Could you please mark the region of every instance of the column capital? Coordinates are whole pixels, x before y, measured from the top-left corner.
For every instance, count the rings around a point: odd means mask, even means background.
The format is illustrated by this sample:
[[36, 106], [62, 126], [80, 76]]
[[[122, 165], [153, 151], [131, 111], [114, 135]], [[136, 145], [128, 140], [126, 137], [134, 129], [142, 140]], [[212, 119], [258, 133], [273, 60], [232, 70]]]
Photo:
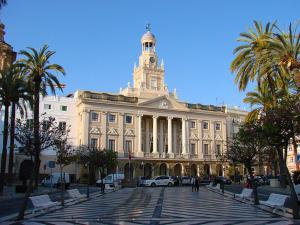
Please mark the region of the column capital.
[[160, 116], [156, 115], [151, 116], [154, 118], [152, 119], [156, 119]]
[[186, 121], [187, 119], [187, 117], [182, 117], [181, 119], [182, 121]]
[[90, 111], [90, 109], [87, 109], [85, 108], [81, 111], [89, 113]]
[[126, 114], [123, 112], [119, 112], [119, 115], [124, 116]]
[[137, 113], [136, 116], [138, 117], [142, 117], [144, 115], [141, 113]]
[[169, 119], [167, 120], [171, 120], [175, 117], [171, 116], [166, 117]]
[[107, 115], [109, 113], [106, 111], [101, 112], [102, 114]]

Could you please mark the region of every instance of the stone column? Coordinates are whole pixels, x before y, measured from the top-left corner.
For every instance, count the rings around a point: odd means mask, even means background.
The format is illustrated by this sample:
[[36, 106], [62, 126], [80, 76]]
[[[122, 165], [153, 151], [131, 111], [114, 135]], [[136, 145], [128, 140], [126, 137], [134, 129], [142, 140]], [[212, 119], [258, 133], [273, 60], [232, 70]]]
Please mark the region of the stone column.
[[82, 128], [83, 136], [82, 134], [83, 139], [82, 140], [82, 144], [88, 146], [89, 144], [89, 125], [90, 121], [89, 120], [89, 116], [90, 110], [86, 109], [83, 109], [82, 116]]
[[172, 121], [173, 117], [168, 117], [168, 153], [172, 153]]
[[186, 154], [186, 119], [184, 118], [182, 118], [182, 154]]
[[122, 152], [123, 154], [124, 150], [124, 113], [119, 113], [119, 137], [118, 142], [119, 140], [118, 147], [118, 152]]
[[197, 175], [199, 178], [200, 174], [200, 165], [197, 164]]
[[145, 151], [146, 153], [150, 153], [150, 131], [149, 133], [150, 129], [150, 123], [149, 119], [146, 119], [146, 135], [145, 142], [146, 140], [145, 147]]
[[197, 125], [198, 135], [197, 148], [198, 158], [201, 159], [201, 158], [203, 159], [202, 142], [203, 135], [202, 134], [202, 125], [201, 120], [198, 121], [197, 119]]
[[171, 152], [176, 153], [177, 153], [177, 127], [176, 123], [173, 123], [172, 129], [173, 133], [173, 139], [172, 137], [173, 142], [173, 146], [171, 147], [173, 147], [173, 151]]
[[153, 153], [157, 153], [157, 120], [158, 116], [153, 116]]
[[159, 122], [160, 131], [159, 140], [159, 153], [163, 153], [164, 151], [164, 139], [163, 141], [164, 137], [163, 128], [164, 122], [165, 121], [161, 120]]
[[107, 138], [107, 114], [109, 113], [105, 112], [102, 112], [101, 115], [101, 120], [102, 118], [101, 124], [102, 128], [101, 141], [101, 149], [103, 149], [107, 148], [107, 142], [106, 144], [107, 140], [106, 142]]
[[137, 152], [138, 150], [138, 155], [142, 155], [143, 154], [142, 151], [142, 116], [143, 116], [142, 114], [138, 114], [137, 116], [138, 120], [138, 138], [137, 143], [138, 141], [138, 145]]

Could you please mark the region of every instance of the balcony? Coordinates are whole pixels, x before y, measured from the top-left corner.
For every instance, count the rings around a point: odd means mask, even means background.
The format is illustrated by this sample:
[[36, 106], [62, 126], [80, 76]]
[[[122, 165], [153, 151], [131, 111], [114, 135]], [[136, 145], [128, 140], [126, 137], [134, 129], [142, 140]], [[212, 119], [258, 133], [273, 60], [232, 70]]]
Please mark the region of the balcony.
[[198, 159], [198, 154], [190, 154], [190, 159]]
[[212, 156], [207, 154], [204, 154], [203, 157], [204, 160], [212, 160]]

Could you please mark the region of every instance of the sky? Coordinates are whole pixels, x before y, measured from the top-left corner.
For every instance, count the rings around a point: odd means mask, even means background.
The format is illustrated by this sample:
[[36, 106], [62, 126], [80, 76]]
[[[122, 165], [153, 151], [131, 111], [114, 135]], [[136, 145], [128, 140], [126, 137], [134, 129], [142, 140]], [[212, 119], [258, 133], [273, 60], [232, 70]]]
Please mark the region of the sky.
[[[163, 58], [165, 65], [165, 81], [170, 91], [176, 88], [180, 99], [192, 103], [237, 106], [249, 109], [243, 102], [246, 92], [240, 92], [234, 82], [235, 75], [230, 72], [230, 64], [234, 58], [233, 51], [239, 44], [236, 40], [241, 32], [245, 32], [252, 27], [254, 20], [265, 22], [276, 20], [281, 29], [287, 29], [290, 22], [299, 20], [300, 1], [296, 0], [253, 0], [249, 1], [233, 0], [224, 1], [211, 0], [207, 1], [193, 0], [180, 1], [172, 0], [131, 1], [103, 0], [34, 0], [18, 1], [8, 0], [8, 4], [0, 12], [0, 18], [6, 27], [5, 41], [11, 45], [16, 52], [29, 47], [39, 48], [47, 43], [56, 53], [51, 62], [61, 64], [66, 69], [66, 77], [60, 76], [61, 82], [66, 84], [63, 95], [74, 92], [78, 89], [105, 92], [118, 92], [120, 87], [126, 87], [128, 82], [132, 82], [132, 75], [134, 62], [138, 62], [138, 58], [141, 53], [141, 45], [140, 40], [144, 32], [147, 23], [151, 23], [151, 30], [155, 35], [157, 40], [156, 49], [159, 59]], [[251, 85], [246, 91], [252, 90], [255, 85]]]

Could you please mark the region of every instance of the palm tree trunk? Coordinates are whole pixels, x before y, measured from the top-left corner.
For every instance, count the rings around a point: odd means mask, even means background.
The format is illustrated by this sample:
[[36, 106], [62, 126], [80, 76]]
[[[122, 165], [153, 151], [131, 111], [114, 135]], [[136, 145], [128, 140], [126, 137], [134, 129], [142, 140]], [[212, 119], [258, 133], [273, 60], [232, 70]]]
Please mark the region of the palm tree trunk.
[[65, 182], [63, 176], [63, 168], [64, 167], [60, 166], [60, 178], [61, 192], [61, 205], [64, 206], [64, 190]]
[[9, 157], [8, 174], [8, 183], [11, 184], [12, 184], [13, 180], [13, 172], [14, 154], [14, 148], [15, 130], [15, 119], [16, 107], [15, 103], [12, 103], [11, 111], [10, 132], [10, 148]]
[[298, 152], [297, 154], [297, 146], [298, 148], [296, 140], [295, 135], [294, 135], [292, 139], [293, 148], [294, 152], [294, 158], [295, 156], [294, 160], [297, 172], [299, 169], [299, 165], [297, 157]]
[[6, 104], [5, 107], [4, 123], [3, 138], [3, 147], [1, 159], [1, 165], [0, 182], [0, 195], [3, 195], [4, 184], [5, 178], [6, 163], [7, 155], [7, 147], [8, 133], [8, 129], [9, 111], [9, 104]]
[[37, 78], [36, 82], [35, 80], [34, 93], [34, 141], [34, 146], [35, 164], [35, 170], [37, 170], [33, 173], [37, 176], [34, 177], [35, 181], [35, 189], [39, 188], [38, 187], [39, 166], [40, 164], [40, 144], [39, 125], [39, 108], [40, 96], [39, 98], [40, 90], [40, 84], [41, 82], [39, 78]]
[[298, 203], [298, 199], [297, 194], [295, 190], [294, 185], [285, 161], [284, 160], [283, 154], [282, 151], [280, 151], [278, 152], [279, 160], [283, 165], [284, 171], [280, 171], [283, 172], [284, 172], [286, 176], [290, 187], [291, 203], [292, 203], [293, 217], [294, 219], [298, 219], [299, 217]]

